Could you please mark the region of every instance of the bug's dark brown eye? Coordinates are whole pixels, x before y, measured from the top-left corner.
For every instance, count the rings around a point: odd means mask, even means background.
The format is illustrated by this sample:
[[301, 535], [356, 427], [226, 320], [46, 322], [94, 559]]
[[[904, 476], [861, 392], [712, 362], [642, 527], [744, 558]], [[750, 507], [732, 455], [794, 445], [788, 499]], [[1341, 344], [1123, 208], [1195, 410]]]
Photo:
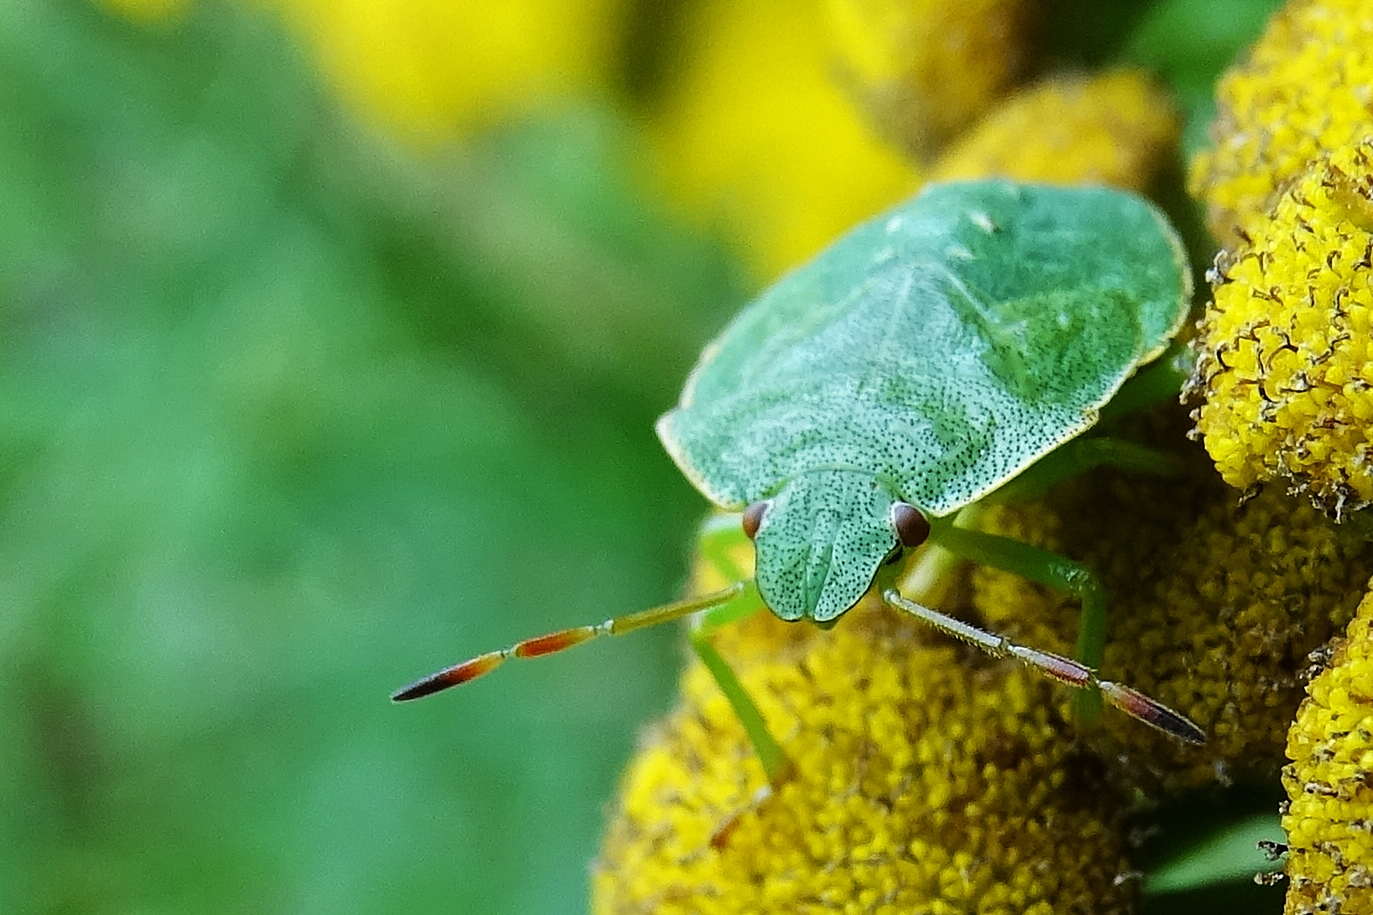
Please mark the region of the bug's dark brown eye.
[[755, 538], [764, 517], [771, 504], [769, 500], [762, 500], [751, 503], [744, 511], [742, 518], [742, 527], [744, 532], [749, 539]]
[[892, 506], [891, 517], [899, 542], [906, 548], [914, 548], [924, 543], [929, 536], [931, 528], [929, 522], [919, 510], [910, 504], [899, 502]]

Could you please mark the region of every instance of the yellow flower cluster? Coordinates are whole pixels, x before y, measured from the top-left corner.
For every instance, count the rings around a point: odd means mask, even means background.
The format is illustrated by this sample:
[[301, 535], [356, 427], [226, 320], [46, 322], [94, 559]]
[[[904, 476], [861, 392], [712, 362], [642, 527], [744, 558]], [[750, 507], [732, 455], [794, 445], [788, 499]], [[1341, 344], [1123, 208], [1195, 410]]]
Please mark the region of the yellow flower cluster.
[[964, 131], [1008, 91], [1015, 87], [1028, 61], [1027, 39], [1035, 6], [1025, 0], [969, 0], [957, 4], [941, 0], [827, 0], [830, 24], [843, 78], [884, 136], [918, 160], [929, 158], [946, 142]]
[[1212, 275], [1215, 297], [1200, 326], [1200, 356], [1195, 384], [1206, 400], [1196, 413], [1197, 427], [1222, 476], [1233, 486], [1244, 488], [1279, 478], [1336, 517], [1373, 501], [1373, 445], [1368, 434], [1373, 420], [1373, 289], [1368, 281], [1373, 259], [1373, 143], [1345, 147], [1324, 158], [1281, 195], [1275, 208], [1265, 217], [1251, 223], [1245, 243], [1219, 257]]
[[1373, 912], [1373, 596], [1365, 597], [1343, 641], [1335, 648], [1331, 664], [1313, 680], [1288, 738], [1287, 753], [1292, 762], [1283, 771], [1283, 783], [1290, 800], [1282, 820], [1289, 848], [1285, 871], [1290, 883], [1286, 908], [1287, 915], [1313, 915], [1336, 912], [1357, 915]]
[[[1100, 575], [1111, 597], [1111, 631], [1102, 674], [1130, 683], [1195, 719], [1209, 734], [1206, 748], [1184, 747], [1112, 711], [1073, 748], [1068, 693], [1021, 669], [986, 659], [883, 609], [860, 606], [828, 633], [761, 615], [715, 636], [796, 764], [797, 777], [756, 808], [751, 804], [764, 776], [731, 709], [699, 665], [686, 673], [681, 707], [655, 730], [627, 773], [595, 876], [594, 912], [885, 911], [1108, 911], [1129, 904], [1112, 876], [1127, 872], [1119, 799], [1130, 791], [1211, 783], [1231, 772], [1274, 773], [1280, 764], [1284, 737], [1300, 699], [1305, 657], [1347, 622], [1373, 568], [1373, 547], [1298, 499], [1270, 490], [1241, 505], [1194, 452], [1186, 476], [1154, 479], [1101, 471], [1055, 489], [1047, 502], [990, 508], [980, 526], [1079, 557]], [[978, 567], [960, 613], [1036, 647], [1070, 653], [1078, 615], [1077, 600], [1008, 574]], [[1176, 410], [1126, 430], [1162, 441], [1181, 439], [1182, 419]], [[1063, 802], [1056, 792], [1087, 777], [1098, 800], [1084, 809]], [[1070, 823], [1069, 833], [1045, 832], [1039, 823]], [[710, 844], [722, 826], [732, 830], [723, 849]], [[1031, 880], [1034, 873], [1061, 875], [1052, 886]], [[1007, 759], [988, 749], [1018, 747]]]
[[1365, 0], [1293, 0], [1274, 17], [1245, 63], [1226, 74], [1217, 88], [1218, 114], [1212, 129], [1213, 147], [1197, 156], [1193, 164], [1190, 183], [1193, 194], [1206, 203], [1211, 232], [1226, 245], [1241, 237], [1236, 233], [1269, 208], [1276, 193], [1323, 152], [1341, 148], [1373, 134], [1373, 4]]
[[[1192, 454], [1187, 477], [1151, 479], [1104, 470], [1055, 489], [1047, 502], [997, 507], [982, 518], [986, 528], [1078, 558], [1099, 575], [1110, 597], [1110, 630], [1101, 675], [1129, 683], [1192, 718], [1209, 734], [1206, 747], [1184, 747], [1119, 715], [1105, 714], [1099, 739], [1104, 757], [1130, 756], [1133, 764], [1173, 785], [1206, 784], [1236, 769], [1272, 773], [1280, 762], [1285, 733], [1302, 695], [1300, 677], [1305, 657], [1349, 621], [1365, 581], [1373, 571], [1373, 549], [1354, 532], [1334, 525], [1308, 504], [1276, 491], [1266, 491], [1243, 505], [1213, 476], [1201, 455]], [[990, 628], [1037, 647], [1071, 653], [1080, 608], [1076, 599], [1005, 573], [980, 567], [973, 572], [973, 602]], [[1158, 441], [1177, 440], [1176, 428], [1158, 435]]]
[[1098, 182], [1143, 193], [1176, 150], [1181, 126], [1177, 111], [1165, 90], [1142, 70], [1122, 70], [1095, 75], [1051, 78], [1008, 99], [947, 151], [932, 169], [932, 180], [1001, 176], [1056, 183]]
[[[743, 912], [875, 914], [972, 913], [1126, 912], [1135, 887], [1128, 879], [1124, 800], [1107, 786], [1102, 767], [1082, 761], [1051, 699], [1054, 687], [1011, 662], [997, 662], [946, 642], [932, 647], [923, 625], [882, 608], [859, 607], [827, 633], [760, 615], [721, 635], [716, 642], [733, 663], [795, 765], [795, 776], [767, 798], [754, 802], [764, 776], [739, 722], [703, 668], [694, 664], [683, 677], [681, 706], [651, 733], [625, 777], [592, 883], [595, 915], [736, 915]], [[775, 643], [791, 639], [791, 649], [767, 656], [731, 650], [735, 641]], [[758, 629], [787, 629], [788, 635], [769, 634]]]

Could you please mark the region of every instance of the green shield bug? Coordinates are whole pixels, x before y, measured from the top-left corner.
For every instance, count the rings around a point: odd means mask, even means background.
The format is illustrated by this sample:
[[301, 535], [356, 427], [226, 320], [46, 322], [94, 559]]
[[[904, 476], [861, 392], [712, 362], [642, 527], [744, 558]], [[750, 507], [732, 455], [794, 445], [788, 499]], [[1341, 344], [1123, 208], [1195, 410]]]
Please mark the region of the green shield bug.
[[[868, 593], [996, 656], [1012, 656], [1081, 691], [1080, 715], [1091, 718], [1101, 699], [1185, 742], [1202, 743], [1205, 735], [1191, 720], [1130, 688], [1096, 676], [1105, 636], [1105, 595], [1090, 571], [1067, 558], [957, 524], [959, 516], [1008, 484], [1042, 486], [1096, 464], [1141, 465], [1140, 448], [1082, 436], [1137, 369], [1159, 358], [1179, 329], [1190, 307], [1190, 273], [1180, 243], [1162, 213], [1136, 195], [1102, 187], [1063, 187], [994, 180], [933, 185], [891, 212], [862, 224], [754, 300], [704, 351], [676, 407], [658, 421], [658, 435], [682, 471], [717, 506], [738, 513], [756, 551], [755, 578], [719, 593], [530, 639], [438, 672], [394, 694], [397, 701], [417, 698], [484, 674], [509, 657], [538, 657], [593, 638], [698, 613], [691, 641], [739, 713], [774, 783], [784, 777], [786, 761], [736, 677], [703, 636], [709, 627], [763, 603], [782, 619], [833, 622]], [[1083, 608], [1075, 660], [1015, 644], [907, 599], [897, 587], [894, 559], [926, 543], [1079, 595]]]

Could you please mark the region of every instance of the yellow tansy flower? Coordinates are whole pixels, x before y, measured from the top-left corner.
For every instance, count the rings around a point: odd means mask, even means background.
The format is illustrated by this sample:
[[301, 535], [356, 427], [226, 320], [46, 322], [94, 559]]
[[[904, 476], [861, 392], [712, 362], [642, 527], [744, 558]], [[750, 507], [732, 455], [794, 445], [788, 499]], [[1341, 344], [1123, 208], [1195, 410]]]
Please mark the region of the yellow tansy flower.
[[1141, 192], [1146, 191], [1159, 171], [1174, 156], [1182, 124], [1168, 93], [1142, 70], [1121, 70], [1093, 76], [1063, 76], [1049, 79], [1006, 100], [949, 150], [932, 168], [932, 180], [1001, 176], [1057, 183], [1098, 182]]
[[[1125, 912], [1134, 893], [1126, 853], [1125, 804], [1106, 784], [1102, 766], [1083, 761], [1051, 698], [1056, 687], [1012, 663], [998, 662], [944, 640], [932, 647], [922, 625], [886, 609], [859, 606], [828, 633], [759, 615], [718, 638], [794, 763], [796, 775], [760, 804], [753, 800], [764, 782], [760, 767], [730, 706], [699, 664], [684, 674], [682, 705], [651, 732], [628, 769], [594, 876], [592, 912], [702, 915], [773, 912], [887, 915], [976, 911], [990, 915]], [[776, 645], [787, 638], [749, 630], [778, 627], [801, 635], [788, 650], [742, 660], [730, 647], [739, 639]]]
[[[1115, 471], [1099, 471], [1054, 489], [1045, 502], [997, 507], [981, 519], [985, 528], [1073, 556], [1099, 575], [1110, 599], [1110, 626], [1101, 675], [1124, 681], [1187, 715], [1207, 732], [1209, 742], [1202, 748], [1184, 747], [1122, 716], [1105, 713], [1098, 740], [1103, 757], [1122, 760], [1175, 786], [1213, 782], [1233, 770], [1272, 774], [1280, 764], [1285, 733], [1301, 697], [1301, 676], [1308, 655], [1348, 621], [1373, 569], [1373, 548], [1352, 531], [1335, 525], [1301, 500], [1270, 490], [1243, 504], [1211, 473], [1203, 455], [1193, 453], [1184, 477], [1152, 478]], [[1075, 598], [993, 569], [974, 570], [972, 600], [989, 627], [1033, 646], [1070, 653], [1080, 608]], [[1159, 446], [1183, 438], [1179, 420], [1154, 433]]]
[[1200, 357], [1194, 386], [1205, 398], [1196, 415], [1197, 427], [1220, 473], [1231, 485], [1246, 489], [1268, 480], [1279, 480], [1308, 496], [1336, 518], [1373, 500], [1373, 451], [1368, 430], [1373, 419], [1373, 294], [1368, 278], [1373, 267], [1373, 144], [1366, 142], [1339, 150], [1321, 161], [1283, 194], [1272, 213], [1250, 225], [1247, 242], [1219, 257], [1212, 275], [1215, 297], [1201, 324]]
[[943, 144], [969, 128], [997, 100], [1016, 85], [1028, 61], [1029, 28], [1035, 6], [1025, 0], [970, 0], [958, 4], [935, 0], [827, 0], [832, 38], [839, 54], [842, 76], [883, 134], [918, 160], [931, 156]]
[[1193, 194], [1206, 203], [1211, 232], [1226, 245], [1234, 242], [1239, 226], [1248, 229], [1250, 222], [1268, 210], [1276, 193], [1323, 152], [1343, 148], [1373, 133], [1373, 3], [1368, 0], [1293, 0], [1276, 14], [1244, 63], [1227, 73], [1217, 88], [1218, 114], [1212, 128], [1213, 146], [1195, 157], [1190, 182]]
[[1285, 870], [1290, 883], [1286, 907], [1287, 915], [1313, 915], [1336, 912], [1357, 915], [1373, 912], [1373, 596], [1365, 597], [1344, 638], [1335, 649], [1328, 667], [1313, 679], [1288, 737], [1287, 752], [1292, 762], [1283, 771], [1283, 783], [1290, 800], [1282, 820], [1289, 847]]

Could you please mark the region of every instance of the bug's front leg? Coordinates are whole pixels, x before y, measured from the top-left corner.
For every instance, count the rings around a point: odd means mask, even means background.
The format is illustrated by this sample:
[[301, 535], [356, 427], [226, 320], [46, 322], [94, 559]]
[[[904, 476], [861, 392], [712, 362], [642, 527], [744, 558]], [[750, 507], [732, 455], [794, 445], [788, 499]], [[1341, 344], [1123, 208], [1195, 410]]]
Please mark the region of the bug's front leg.
[[1074, 594], [1082, 602], [1079, 629], [1074, 655], [1077, 661], [1094, 669], [1100, 666], [1106, 641], [1107, 605], [1106, 594], [1095, 575], [1083, 565], [1062, 555], [1009, 538], [957, 526], [952, 523], [935, 524], [930, 539], [959, 557], [1008, 572], [1038, 583]]
[[1103, 695], [1117, 708], [1183, 742], [1201, 746], [1206, 740], [1205, 733], [1191, 720], [1159, 702], [1124, 684], [1099, 679], [1094, 670], [1079, 662], [1063, 656], [1017, 644], [1006, 638], [983, 630], [903, 597], [895, 587], [886, 587], [881, 595], [889, 606], [908, 613], [942, 631], [977, 647], [995, 657], [1011, 657], [1052, 679], [1080, 690], [1079, 694]]
[[1075, 712], [1079, 720], [1090, 723], [1099, 719], [1103, 693], [1116, 707], [1189, 743], [1204, 743], [1205, 736], [1193, 722], [1159, 702], [1121, 684], [1100, 680], [1097, 676], [1105, 646], [1107, 601], [1105, 592], [1096, 576], [1081, 564], [1060, 555], [1008, 538], [963, 528], [949, 520], [934, 524], [930, 539], [957, 556], [1009, 572], [1033, 581], [1076, 594], [1082, 606], [1074, 660], [1016, 645], [999, 636], [994, 636], [895, 596], [887, 599], [933, 624], [994, 654], [1013, 656], [1078, 689], [1075, 700]]

